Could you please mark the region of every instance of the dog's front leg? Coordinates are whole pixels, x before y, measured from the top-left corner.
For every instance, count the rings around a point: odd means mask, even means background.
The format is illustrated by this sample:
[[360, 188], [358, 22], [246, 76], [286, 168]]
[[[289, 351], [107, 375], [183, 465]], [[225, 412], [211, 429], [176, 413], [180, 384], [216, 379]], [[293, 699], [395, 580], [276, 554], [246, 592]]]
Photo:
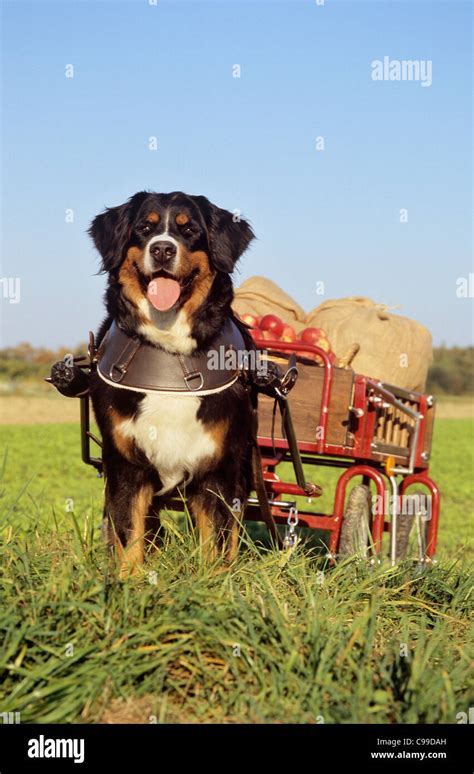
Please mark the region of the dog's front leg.
[[216, 524], [216, 508], [215, 497], [205, 491], [190, 498], [189, 504], [191, 515], [198, 532], [201, 553], [204, 559], [210, 563], [216, 560], [218, 553], [218, 546]]
[[200, 492], [190, 498], [190, 511], [198, 531], [200, 544], [203, 557], [210, 562], [214, 561], [220, 556], [226, 564], [230, 564], [237, 558], [240, 529], [243, 517], [246, 498], [240, 487], [229, 487], [213, 479], [206, 482]]
[[113, 550], [119, 565], [119, 572], [121, 577], [138, 573], [144, 562], [146, 523], [153, 497], [154, 489], [151, 483], [144, 478], [142, 472], [136, 467], [126, 462], [121, 464], [115, 459], [106, 465], [106, 486], [104, 515], [108, 540], [109, 544]]

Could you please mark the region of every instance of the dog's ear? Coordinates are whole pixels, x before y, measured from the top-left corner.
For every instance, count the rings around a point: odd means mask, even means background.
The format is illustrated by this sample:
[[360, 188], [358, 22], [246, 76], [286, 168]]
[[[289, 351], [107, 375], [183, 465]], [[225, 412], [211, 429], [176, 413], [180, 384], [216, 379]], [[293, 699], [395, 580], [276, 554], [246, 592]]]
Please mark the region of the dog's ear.
[[116, 207], [108, 208], [102, 213], [96, 216], [92, 222], [88, 232], [92, 238], [96, 247], [102, 258], [102, 272], [110, 271], [118, 267], [121, 263], [125, 247], [129, 237], [131, 223], [138, 208], [146, 196], [148, 192], [139, 192], [133, 196], [125, 203]]
[[195, 196], [194, 198], [204, 215], [208, 229], [211, 253], [210, 258], [213, 265], [217, 270], [228, 273], [232, 272], [238, 260], [255, 237], [253, 231], [248, 222], [236, 215], [211, 203], [205, 196]]

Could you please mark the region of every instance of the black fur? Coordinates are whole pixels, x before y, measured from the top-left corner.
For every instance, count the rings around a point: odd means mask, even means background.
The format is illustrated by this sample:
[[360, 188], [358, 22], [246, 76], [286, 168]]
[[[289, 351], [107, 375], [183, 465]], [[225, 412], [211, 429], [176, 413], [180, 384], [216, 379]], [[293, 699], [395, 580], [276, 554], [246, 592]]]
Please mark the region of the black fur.
[[[131, 335], [138, 335], [139, 310], [124, 293], [120, 270], [131, 248], [136, 247], [143, 252], [153, 235], [163, 233], [164, 221], [171, 221], [167, 232], [191, 254], [200, 251], [206, 255], [215, 275], [207, 295], [193, 313], [191, 323], [191, 334], [200, 350], [208, 349], [228, 318], [233, 317], [231, 306], [233, 291], [230, 275], [236, 263], [253, 238], [252, 229], [246, 221], [235, 218], [231, 213], [216, 206], [203, 196], [188, 196], [180, 192], [161, 194], [141, 192], [131, 197], [125, 204], [108, 209], [94, 219], [89, 231], [102, 260], [101, 269], [109, 275], [105, 298], [107, 315], [96, 337], [98, 345], [114, 320]], [[193, 478], [185, 489], [192, 514], [194, 505], [204, 503], [215, 525], [217, 543], [222, 545], [232, 529], [234, 519], [230, 509], [237, 499], [244, 504], [251, 487], [251, 407], [247, 390], [240, 381], [224, 392], [201, 398], [198, 416], [206, 429], [221, 421], [229, 423], [222, 455]], [[115, 417], [134, 419], [139, 413], [144, 394], [115, 388], [104, 383], [94, 371], [90, 378], [90, 391], [95, 413], [103, 438], [103, 456], [106, 479], [106, 499], [104, 513], [111, 543], [114, 535], [125, 548], [129, 544], [134, 519], [133, 504], [136, 493], [150, 485], [156, 493], [162, 486], [159, 473], [137, 446], [125, 454], [114, 438]], [[192, 272], [189, 279], [185, 275], [177, 311], [193, 296], [194, 282]], [[155, 529], [162, 500], [155, 497], [148, 511], [147, 526]], [[179, 227], [174, 216], [177, 211], [189, 214], [189, 223]], [[238, 322], [249, 350], [255, 348], [246, 326]], [[136, 271], [145, 293], [147, 278], [142, 278], [143, 269], [138, 267]], [[150, 213], [159, 216], [159, 223], [149, 225]], [[220, 493], [222, 500], [214, 493]]]

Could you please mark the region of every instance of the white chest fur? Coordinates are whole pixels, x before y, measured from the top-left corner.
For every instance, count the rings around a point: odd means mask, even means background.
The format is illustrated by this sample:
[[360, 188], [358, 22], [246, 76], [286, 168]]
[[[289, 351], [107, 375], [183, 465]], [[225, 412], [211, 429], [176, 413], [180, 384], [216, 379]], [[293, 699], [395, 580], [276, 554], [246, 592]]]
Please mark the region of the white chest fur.
[[216, 453], [216, 443], [201, 421], [196, 418], [201, 400], [196, 397], [152, 394], [148, 394], [141, 403], [138, 416], [134, 419], [128, 419], [121, 423], [120, 430], [123, 435], [133, 439], [159, 473], [163, 486], [159, 494], [168, 492], [181, 482], [192, 478], [198, 468], [202, 467], [206, 460], [210, 461]]

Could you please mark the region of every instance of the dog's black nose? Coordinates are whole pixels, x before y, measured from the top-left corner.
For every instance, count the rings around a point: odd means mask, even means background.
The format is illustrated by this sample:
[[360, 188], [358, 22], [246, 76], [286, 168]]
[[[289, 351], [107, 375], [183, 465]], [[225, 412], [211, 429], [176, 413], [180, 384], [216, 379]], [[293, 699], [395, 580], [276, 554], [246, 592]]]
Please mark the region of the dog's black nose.
[[176, 255], [176, 246], [172, 242], [166, 241], [157, 241], [150, 246], [150, 254], [156, 263], [164, 264], [168, 262], [173, 259]]

